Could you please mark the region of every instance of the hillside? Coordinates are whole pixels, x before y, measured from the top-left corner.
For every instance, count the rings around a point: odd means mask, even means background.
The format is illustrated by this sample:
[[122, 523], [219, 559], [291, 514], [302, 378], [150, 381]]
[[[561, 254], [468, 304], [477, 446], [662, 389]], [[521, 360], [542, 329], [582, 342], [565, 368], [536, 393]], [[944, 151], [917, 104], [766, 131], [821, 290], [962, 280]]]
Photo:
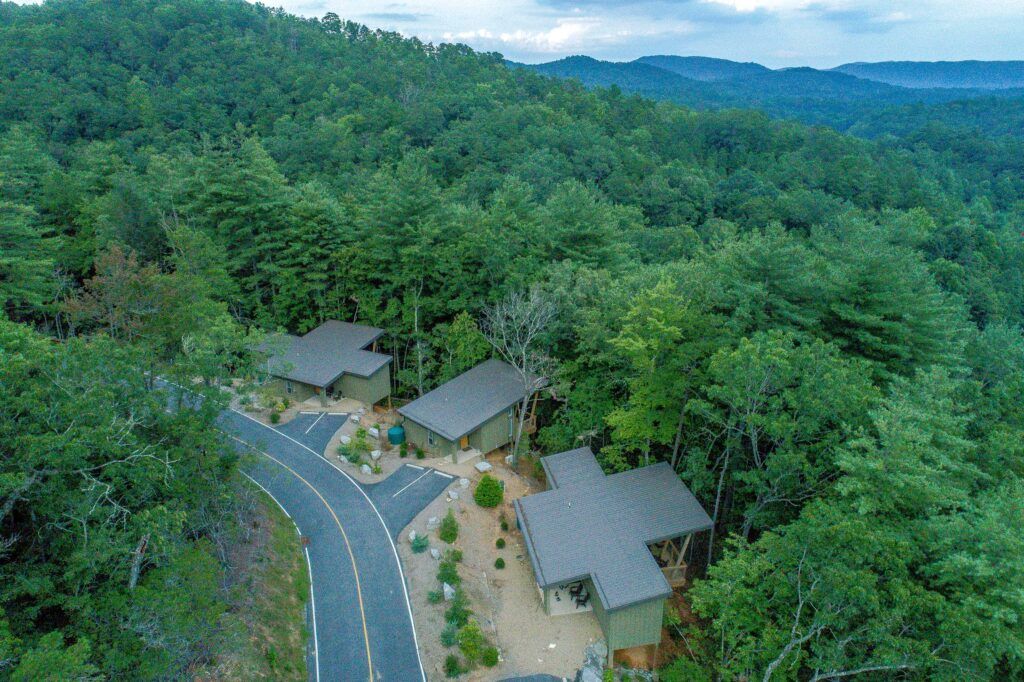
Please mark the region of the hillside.
[[896, 62], [858, 63], [843, 64], [832, 70], [862, 78], [910, 88], [946, 88], [997, 89], [1024, 88], [1024, 61], [1001, 61], [917, 62]]
[[690, 79], [702, 81], [719, 81], [746, 76], [759, 75], [769, 71], [767, 67], [751, 62], [742, 63], [729, 60], [694, 56], [686, 57], [666, 55], [640, 57], [634, 63], [642, 63], [675, 73]]
[[[156, 374], [220, 395], [227, 385], [257, 389], [268, 363], [252, 350], [267, 332], [303, 333], [332, 318], [381, 327], [375, 351], [391, 357], [391, 396], [411, 400], [491, 356], [496, 306], [543, 322], [525, 354], [549, 380], [523, 454], [522, 476], [540, 476], [542, 456], [588, 445], [609, 474], [663, 461], [687, 484], [714, 522], [690, 544], [691, 582], [679, 598], [693, 612], [662, 649], [678, 656], [662, 679], [843, 679], [869, 669], [879, 678], [1014, 680], [1023, 669], [1024, 521], [1024, 335], [1024, 157], [1017, 142], [949, 126], [930, 112], [948, 97], [810, 69], [755, 73], [707, 83], [642, 62], [624, 67], [573, 57], [557, 66], [603, 85], [624, 77], [638, 92], [664, 91], [661, 101], [546, 76], [461, 45], [433, 45], [329, 16], [309, 19], [238, 0], [51, 0], [38, 5], [0, 4], [0, 602], [0, 676], [15, 680], [216, 678], [222, 660], [254, 644], [236, 603], [260, 594], [239, 580], [233, 548], [252, 534], [255, 499], [239, 470], [242, 456], [217, 432], [212, 400], [196, 411], [167, 412], [170, 397], [153, 388]], [[867, 140], [752, 110], [857, 124], [875, 99], [917, 109], [914, 127]], [[470, 614], [459, 599], [458, 623], [419, 635], [443, 640], [455, 672], [474, 666]], [[273, 669], [279, 652], [251, 652]], [[487, 637], [531, 637], [528, 629]], [[879, 130], [901, 122], [878, 117]], [[964, 113], [982, 126], [986, 113]]]

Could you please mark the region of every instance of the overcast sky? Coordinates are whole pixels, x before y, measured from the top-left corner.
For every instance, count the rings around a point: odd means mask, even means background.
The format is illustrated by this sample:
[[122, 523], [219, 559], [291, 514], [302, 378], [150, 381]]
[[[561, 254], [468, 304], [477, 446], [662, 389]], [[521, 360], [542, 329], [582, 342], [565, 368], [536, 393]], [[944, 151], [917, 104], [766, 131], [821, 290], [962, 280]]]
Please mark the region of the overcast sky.
[[479, 50], [498, 51], [511, 59], [529, 62], [547, 61], [574, 54], [585, 54], [604, 59], [626, 60], [649, 54], [705, 55], [744, 61], [757, 61], [772, 67], [802, 65], [828, 67], [851, 61], [984, 59], [989, 60], [1024, 59], [1024, 0], [378, 0], [264, 0], [268, 4], [305, 16], [321, 16], [328, 11], [372, 27], [393, 30], [431, 42], [463, 42]]

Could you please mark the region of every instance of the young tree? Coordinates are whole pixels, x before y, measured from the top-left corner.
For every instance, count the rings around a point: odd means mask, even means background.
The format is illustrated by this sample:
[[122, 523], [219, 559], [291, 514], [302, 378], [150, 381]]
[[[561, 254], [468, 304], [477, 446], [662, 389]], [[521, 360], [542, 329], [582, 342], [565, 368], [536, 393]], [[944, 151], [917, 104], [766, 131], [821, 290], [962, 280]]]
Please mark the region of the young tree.
[[529, 292], [515, 291], [511, 292], [495, 305], [485, 309], [481, 325], [484, 335], [501, 358], [516, 370], [522, 383], [523, 393], [518, 412], [518, 418], [513, 441], [512, 454], [513, 465], [517, 463], [522, 434], [530, 400], [534, 394], [548, 385], [553, 369], [553, 360], [542, 352], [545, 332], [557, 316], [557, 308], [553, 300], [538, 287], [532, 287]]

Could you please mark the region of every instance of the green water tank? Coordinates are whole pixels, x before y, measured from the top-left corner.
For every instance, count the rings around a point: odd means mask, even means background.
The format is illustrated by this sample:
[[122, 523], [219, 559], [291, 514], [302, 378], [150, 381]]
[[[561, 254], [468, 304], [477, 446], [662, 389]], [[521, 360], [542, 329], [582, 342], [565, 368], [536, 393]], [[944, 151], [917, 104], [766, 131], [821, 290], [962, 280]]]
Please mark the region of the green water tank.
[[401, 425], [397, 425], [388, 429], [387, 436], [388, 434], [388, 441], [393, 445], [398, 445], [405, 442], [405, 428]]

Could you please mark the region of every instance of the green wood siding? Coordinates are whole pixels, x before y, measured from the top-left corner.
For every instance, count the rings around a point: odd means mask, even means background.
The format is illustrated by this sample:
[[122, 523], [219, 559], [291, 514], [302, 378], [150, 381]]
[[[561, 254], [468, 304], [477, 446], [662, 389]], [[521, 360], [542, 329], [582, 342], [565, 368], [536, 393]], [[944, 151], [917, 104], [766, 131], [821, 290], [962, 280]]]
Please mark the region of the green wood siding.
[[370, 405], [378, 402], [390, 396], [390, 365], [386, 365], [368, 378], [359, 377], [351, 375], [345, 375], [335, 384], [336, 388], [344, 397], [355, 399]]
[[469, 445], [485, 454], [511, 442], [510, 431], [510, 418], [507, 410], [486, 422], [480, 427], [469, 435]]
[[592, 604], [611, 651], [661, 642], [661, 633], [663, 617], [664, 600], [658, 599], [623, 608], [609, 613], [602, 606], [591, 581], [587, 580], [586, 587], [592, 596]]
[[429, 444], [427, 430], [421, 425], [406, 418], [403, 424], [406, 430], [406, 436], [412, 450], [416, 446], [422, 447], [426, 451], [438, 456], [451, 457], [458, 449], [457, 444], [447, 440], [436, 434], [434, 436], [434, 445]]
[[[274, 378], [265, 384], [268, 389], [275, 394], [283, 398], [285, 397], [293, 402], [301, 402], [315, 395], [314, 387], [302, 383], [293, 381], [289, 382], [287, 380], [279, 378]], [[290, 394], [288, 391], [287, 386], [290, 382], [292, 390]]]

